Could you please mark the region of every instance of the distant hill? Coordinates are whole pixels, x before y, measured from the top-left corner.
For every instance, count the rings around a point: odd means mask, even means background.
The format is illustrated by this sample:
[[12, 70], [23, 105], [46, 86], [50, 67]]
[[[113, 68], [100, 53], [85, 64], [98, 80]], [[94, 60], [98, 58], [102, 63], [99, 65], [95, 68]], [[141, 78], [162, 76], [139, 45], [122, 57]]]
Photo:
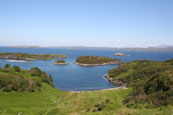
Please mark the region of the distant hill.
[[96, 47], [80, 46], [51, 46], [47, 47], [35, 46], [9, 46], [9, 48], [32, 48], [36, 49], [41, 48], [51, 48], [66, 49], [75, 49], [73, 50], [78, 49], [84, 49], [99, 50], [109, 50], [124, 51], [130, 51], [145, 52], [173, 52], [173, 46], [165, 45], [159, 45], [161, 46], [153, 47], [142, 48], [140, 47], [126, 47], [122, 48], [112, 47]]
[[159, 45], [161, 46], [157, 46], [157, 48], [173, 48], [173, 46], [167, 45]]
[[111, 50], [126, 51], [131, 51], [146, 52], [173, 52], [173, 46], [159, 47], [150, 47], [146, 48], [134, 47], [118, 48], [114, 47], [93, 47], [79, 46], [58, 46], [53, 48], [69, 49], [89, 49], [93, 50], [91, 49], [98, 50]]

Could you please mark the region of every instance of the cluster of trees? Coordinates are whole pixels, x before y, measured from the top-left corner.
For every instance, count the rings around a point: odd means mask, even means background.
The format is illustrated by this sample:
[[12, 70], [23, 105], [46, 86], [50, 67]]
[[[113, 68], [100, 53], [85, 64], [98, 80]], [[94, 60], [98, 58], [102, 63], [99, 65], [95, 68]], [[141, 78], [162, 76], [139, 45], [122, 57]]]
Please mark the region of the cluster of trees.
[[1, 90], [9, 92], [12, 91], [16, 91], [20, 92], [23, 91], [28, 91], [33, 92], [37, 90], [40, 91], [40, 87], [42, 86], [42, 83], [46, 83], [54, 87], [52, 77], [50, 74], [49, 76], [44, 72], [40, 70], [40, 69], [36, 67], [32, 68], [29, 70], [24, 70], [17, 66], [15, 66], [11, 67], [10, 64], [7, 64], [3, 67], [5, 68], [0, 68], [0, 89], [3, 89]]
[[111, 77], [115, 80], [118, 80], [124, 82], [125, 84], [126, 82], [128, 87], [132, 87], [132, 92], [127, 97], [124, 101], [125, 104], [130, 107], [141, 107], [137, 105], [139, 105], [142, 103], [147, 103], [146, 107], [156, 107], [164, 105], [173, 105], [173, 59], [162, 62], [158, 61], [151, 61], [143, 60], [130, 62], [123, 64], [119, 67], [115, 69], [110, 70], [108, 74]]
[[55, 60], [55, 63], [67, 63], [63, 60]]
[[113, 62], [117, 62], [117, 61], [121, 62], [121, 60], [117, 59], [115, 59], [107, 57], [93, 56], [79, 56], [76, 60], [76, 62], [84, 64], [99, 64]]

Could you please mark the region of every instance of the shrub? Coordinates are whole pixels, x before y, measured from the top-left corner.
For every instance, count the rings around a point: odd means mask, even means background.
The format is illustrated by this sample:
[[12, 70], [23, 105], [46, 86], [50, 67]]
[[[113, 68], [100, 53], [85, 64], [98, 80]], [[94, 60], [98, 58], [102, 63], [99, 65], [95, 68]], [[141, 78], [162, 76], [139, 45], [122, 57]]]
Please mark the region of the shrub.
[[93, 112], [97, 112], [98, 110], [98, 108], [94, 108], [92, 111]]
[[4, 68], [10, 68], [12, 66], [9, 64], [5, 64]]
[[95, 107], [96, 107], [98, 111], [102, 111], [105, 107], [105, 105], [103, 104], [96, 104]]
[[32, 76], [36, 76], [41, 77], [42, 72], [39, 68], [35, 67], [33, 69], [32, 67], [30, 71]]
[[105, 102], [106, 103], [108, 103], [106, 104], [110, 103], [110, 99], [106, 99]]
[[13, 68], [16, 72], [20, 72], [21, 71], [20, 67], [16, 66], [13, 66]]

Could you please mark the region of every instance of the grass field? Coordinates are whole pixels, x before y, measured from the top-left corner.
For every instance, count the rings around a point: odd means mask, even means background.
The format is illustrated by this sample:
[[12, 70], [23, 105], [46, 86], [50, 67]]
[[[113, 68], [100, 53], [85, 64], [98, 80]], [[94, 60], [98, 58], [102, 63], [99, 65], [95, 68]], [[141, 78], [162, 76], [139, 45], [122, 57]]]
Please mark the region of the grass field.
[[[171, 106], [158, 108], [156, 109], [147, 109], [143, 108], [139, 109], [131, 109], [126, 107], [122, 102], [125, 96], [127, 96], [131, 89], [124, 89], [96, 91], [82, 92], [77, 93], [71, 92], [66, 92], [58, 90], [44, 83], [41, 92], [10, 92], [6, 92], [0, 91], [0, 115], [18, 115], [21, 111], [21, 115], [171, 115], [173, 112], [173, 107]], [[100, 111], [93, 112], [98, 104], [103, 105], [104, 105], [104, 108]]]

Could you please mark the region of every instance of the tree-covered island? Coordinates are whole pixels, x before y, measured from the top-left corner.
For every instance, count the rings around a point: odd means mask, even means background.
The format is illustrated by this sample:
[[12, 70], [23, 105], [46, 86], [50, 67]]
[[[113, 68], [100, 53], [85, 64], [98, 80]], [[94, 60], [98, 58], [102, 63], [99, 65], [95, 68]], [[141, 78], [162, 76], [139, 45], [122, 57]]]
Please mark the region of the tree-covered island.
[[67, 58], [67, 55], [61, 54], [62, 55], [48, 54], [35, 54], [21, 53], [0, 53], [0, 59], [7, 59], [22, 60], [29, 60], [27, 61], [32, 60], [48, 60], [60, 58]]
[[120, 64], [123, 62], [119, 59], [115, 59], [108, 57], [94, 56], [79, 56], [78, 58], [77, 56], [76, 62], [74, 64], [85, 66], [92, 66], [105, 65], [109, 65]]
[[55, 60], [54, 63], [56, 65], [66, 65], [68, 63], [64, 60]]

